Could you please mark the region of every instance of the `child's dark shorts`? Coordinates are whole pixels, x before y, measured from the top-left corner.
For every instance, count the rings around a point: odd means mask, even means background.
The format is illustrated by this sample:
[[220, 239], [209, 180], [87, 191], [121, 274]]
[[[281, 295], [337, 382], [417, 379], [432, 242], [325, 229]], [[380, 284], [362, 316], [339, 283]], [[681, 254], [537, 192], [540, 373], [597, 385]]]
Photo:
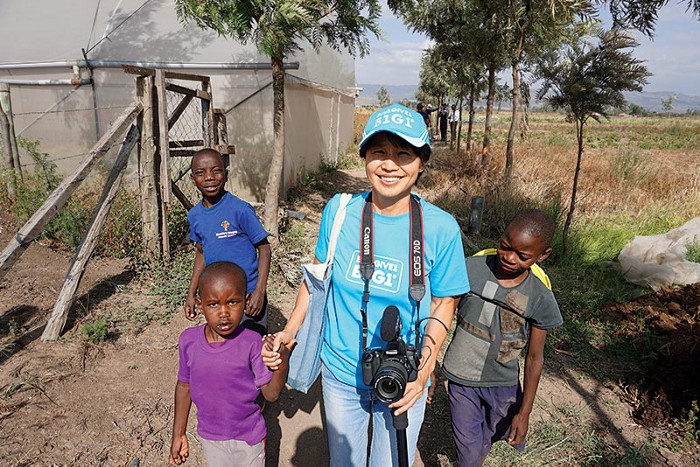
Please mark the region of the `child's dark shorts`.
[[[450, 404], [453, 432], [458, 458], [458, 465], [462, 467], [481, 466], [481, 461], [489, 452], [493, 443], [499, 440], [507, 440], [513, 418], [520, 408], [522, 401], [522, 391], [519, 384], [506, 387], [474, 387], [464, 386], [450, 381], [448, 389]], [[525, 447], [525, 441], [513, 447], [521, 452]]]

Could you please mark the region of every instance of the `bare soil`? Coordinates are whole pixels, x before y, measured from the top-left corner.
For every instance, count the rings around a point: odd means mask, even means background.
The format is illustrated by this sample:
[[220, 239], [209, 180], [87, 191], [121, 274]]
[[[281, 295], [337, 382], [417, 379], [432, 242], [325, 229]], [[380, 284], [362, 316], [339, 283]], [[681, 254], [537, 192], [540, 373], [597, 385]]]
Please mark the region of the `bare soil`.
[[[626, 304], [615, 303], [607, 305], [603, 311], [610, 319], [620, 324], [618, 334], [633, 337], [641, 335], [654, 340], [655, 353], [651, 357], [653, 362], [641, 380], [632, 382], [638, 389], [638, 401], [633, 413], [635, 419], [644, 425], [650, 427], [671, 423], [675, 419], [681, 417], [686, 418], [691, 410], [691, 404], [700, 400], [700, 317], [700, 282], [680, 289], [663, 291], [649, 294]], [[700, 429], [700, 421], [695, 420], [695, 430]]]
[[[129, 271], [125, 262], [108, 259], [93, 259], [84, 277], [64, 335], [58, 342], [42, 343], [40, 337], [70, 262], [70, 255], [52, 250], [47, 245], [33, 244], [0, 282], [0, 466], [150, 466], [167, 464], [177, 365], [177, 335], [190, 324], [179, 312], [168, 321], [140, 325], [139, 316], [159, 303], [149, 292], [149, 285]], [[599, 432], [610, 444], [621, 447], [642, 444], [653, 432], [631, 418], [635, 407], [619, 395], [619, 388], [606, 386], [568, 365], [565, 359], [547, 365], [532, 418], [532, 428], [562, 416], [562, 407], [575, 408], [577, 429]], [[293, 466], [323, 466], [328, 464], [318, 382], [307, 395], [285, 390], [277, 404], [269, 404], [264, 411], [268, 426], [268, 465]], [[444, 404], [433, 404], [426, 415], [416, 465], [450, 465], [454, 460], [454, 448]], [[304, 213], [311, 237], [318, 226], [321, 209], [332, 191], [359, 191], [365, 187], [362, 173], [338, 172], [329, 192], [306, 190], [290, 208]], [[270, 330], [284, 326], [296, 294], [285, 278], [285, 267], [273, 270], [271, 290]], [[80, 332], [80, 326], [101, 316], [108, 321], [112, 334], [107, 342], [91, 345]], [[698, 465], [697, 454], [688, 456], [663, 449], [653, 455], [653, 464]], [[189, 428], [191, 452], [187, 465], [204, 467], [205, 463], [196, 435], [195, 414], [191, 415]], [[0, 212], [0, 244], [4, 245], [15, 231]], [[697, 373], [697, 359], [693, 367], [681, 370], [688, 378]], [[439, 387], [436, 399], [445, 401], [444, 389]], [[680, 330], [690, 326], [682, 319], [677, 325]], [[697, 307], [685, 314], [697, 318]], [[676, 393], [669, 389], [664, 394], [674, 398]], [[673, 298], [666, 303], [686, 303]], [[674, 333], [674, 344], [680, 341]]]

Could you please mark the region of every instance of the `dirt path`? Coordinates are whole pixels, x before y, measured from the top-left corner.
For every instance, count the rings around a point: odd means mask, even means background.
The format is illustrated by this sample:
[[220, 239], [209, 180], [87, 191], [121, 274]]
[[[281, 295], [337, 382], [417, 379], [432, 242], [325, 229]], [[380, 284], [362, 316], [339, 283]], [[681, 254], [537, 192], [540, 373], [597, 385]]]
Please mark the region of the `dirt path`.
[[[0, 465], [15, 466], [50, 465], [97, 466], [166, 465], [172, 419], [172, 398], [177, 366], [177, 336], [189, 323], [178, 313], [167, 324], [153, 323], [139, 330], [138, 313], [156, 303], [117, 260], [94, 260], [82, 283], [79, 301], [65, 337], [55, 343], [43, 344], [38, 339], [71, 258], [40, 245], [33, 245], [0, 284], [0, 432]], [[631, 410], [613, 390], [578, 372], [566, 363], [557, 365], [549, 364], [543, 377], [531, 426], [535, 427], [554, 421], [573, 424], [583, 430], [596, 430], [622, 448], [644, 442], [650, 431], [636, 424], [629, 414]], [[327, 451], [321, 416], [320, 389], [318, 383], [308, 395], [286, 390], [278, 402], [264, 409], [268, 427], [268, 465], [293, 466], [327, 466]], [[416, 465], [450, 465], [448, 458], [454, 459], [444, 405], [432, 405], [426, 414]], [[130, 331], [98, 345], [86, 343], [78, 330], [83, 320], [89, 321], [101, 315]], [[280, 283], [271, 302], [271, 330], [284, 325], [295, 298], [295, 291], [285, 283]], [[305, 212], [308, 225], [316, 230], [325, 197], [316, 193], [294, 209]], [[358, 191], [364, 188], [363, 172], [339, 172], [335, 183], [338, 191]], [[205, 466], [192, 415], [190, 424], [191, 456], [186, 465]], [[659, 463], [690, 465], [679, 455], [666, 450], [656, 457]], [[562, 460], [562, 464], [575, 465], [576, 459]], [[9, 234], [5, 228], [0, 237], [5, 242]]]

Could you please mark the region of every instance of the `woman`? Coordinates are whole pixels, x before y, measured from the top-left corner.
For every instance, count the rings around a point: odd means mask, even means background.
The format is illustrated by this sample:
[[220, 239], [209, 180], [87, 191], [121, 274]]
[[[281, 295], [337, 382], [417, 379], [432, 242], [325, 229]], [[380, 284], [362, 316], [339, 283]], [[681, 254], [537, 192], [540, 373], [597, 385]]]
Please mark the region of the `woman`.
[[[392, 416], [408, 413], [407, 443], [409, 465], [412, 465], [425, 407], [427, 393], [426, 386], [453, 317], [458, 297], [469, 290], [459, 227], [453, 217], [410, 192], [425, 167], [431, 153], [427, 128], [421, 115], [401, 105], [395, 104], [375, 112], [367, 122], [360, 145], [360, 155], [365, 161], [366, 174], [372, 188], [370, 192], [354, 195], [346, 209], [346, 217], [339, 235], [333, 263], [332, 287], [327, 303], [327, 318], [321, 351], [323, 395], [331, 465], [366, 467], [369, 444], [369, 465], [376, 466], [398, 465], [396, 431], [392, 425]], [[382, 402], [374, 389], [363, 380], [362, 357], [365, 346], [383, 351], [388, 343], [382, 339], [382, 319], [385, 308], [396, 306], [402, 326], [401, 337], [408, 345], [416, 341], [416, 322], [423, 318], [420, 342], [420, 362], [414, 381], [409, 377], [403, 391], [390, 403]], [[275, 348], [293, 341], [305, 317], [309, 299], [308, 289], [302, 284], [290, 318], [284, 329], [275, 335]], [[315, 255], [315, 262], [325, 261], [334, 216], [340, 202], [337, 194], [324, 208]], [[424, 278], [424, 296], [409, 291], [417, 278]], [[263, 352], [263, 359], [271, 367], [277, 363], [276, 352]], [[370, 419], [373, 423], [371, 444], [368, 436]], [[374, 265], [373, 271], [361, 268], [362, 263]], [[422, 231], [410, 230], [422, 221]], [[412, 212], [420, 212], [423, 216], [412, 216]]]

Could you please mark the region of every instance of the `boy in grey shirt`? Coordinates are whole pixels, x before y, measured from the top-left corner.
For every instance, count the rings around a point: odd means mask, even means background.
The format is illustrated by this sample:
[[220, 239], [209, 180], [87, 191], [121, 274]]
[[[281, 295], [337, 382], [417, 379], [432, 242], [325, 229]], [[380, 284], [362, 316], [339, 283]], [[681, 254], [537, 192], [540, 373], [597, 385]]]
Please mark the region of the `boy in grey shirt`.
[[[544, 342], [548, 330], [560, 326], [563, 321], [555, 298], [546, 285], [529, 270], [532, 266], [548, 257], [551, 252], [550, 244], [554, 230], [554, 222], [545, 212], [530, 208], [521, 212], [511, 221], [501, 239], [495, 255], [468, 257], [467, 270], [472, 291], [461, 299], [458, 314], [458, 324], [445, 356], [443, 368], [449, 381], [449, 393], [453, 430], [460, 466], [480, 466], [495, 441], [504, 440], [519, 450], [524, 449], [525, 437], [543, 365]], [[522, 391], [520, 386], [518, 356], [527, 345]]]

